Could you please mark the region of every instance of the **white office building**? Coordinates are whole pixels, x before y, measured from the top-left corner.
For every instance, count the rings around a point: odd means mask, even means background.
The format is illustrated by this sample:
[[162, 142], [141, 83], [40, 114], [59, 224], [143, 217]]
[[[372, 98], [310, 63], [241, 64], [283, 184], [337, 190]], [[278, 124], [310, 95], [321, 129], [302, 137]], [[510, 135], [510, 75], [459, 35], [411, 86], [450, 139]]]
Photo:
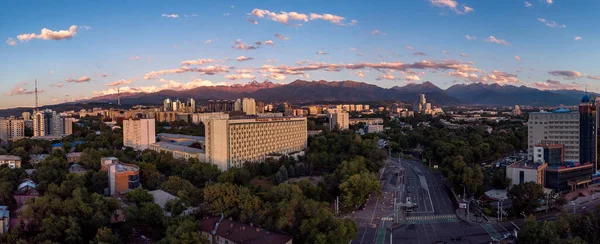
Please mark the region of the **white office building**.
[[142, 151], [149, 148], [151, 144], [156, 143], [155, 119], [130, 119], [128, 120], [123, 120], [123, 142], [124, 146], [134, 148], [135, 150]]
[[547, 144], [560, 144], [564, 146], [564, 160], [578, 162], [579, 158], [579, 112], [572, 112], [566, 109], [561, 109], [551, 112], [536, 112], [530, 113], [528, 123], [527, 121], [528, 131], [528, 158], [533, 161], [533, 152], [535, 145], [542, 143]]

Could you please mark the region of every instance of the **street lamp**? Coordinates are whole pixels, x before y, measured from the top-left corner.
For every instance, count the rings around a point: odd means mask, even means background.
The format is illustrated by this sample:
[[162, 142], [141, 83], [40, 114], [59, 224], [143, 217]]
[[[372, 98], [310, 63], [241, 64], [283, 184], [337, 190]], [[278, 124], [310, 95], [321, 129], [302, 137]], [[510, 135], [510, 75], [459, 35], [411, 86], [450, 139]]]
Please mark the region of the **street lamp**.
[[576, 206], [574, 201], [571, 201], [571, 202], [573, 206], [573, 213], [575, 214], [576, 213], [576, 209], [575, 206]]

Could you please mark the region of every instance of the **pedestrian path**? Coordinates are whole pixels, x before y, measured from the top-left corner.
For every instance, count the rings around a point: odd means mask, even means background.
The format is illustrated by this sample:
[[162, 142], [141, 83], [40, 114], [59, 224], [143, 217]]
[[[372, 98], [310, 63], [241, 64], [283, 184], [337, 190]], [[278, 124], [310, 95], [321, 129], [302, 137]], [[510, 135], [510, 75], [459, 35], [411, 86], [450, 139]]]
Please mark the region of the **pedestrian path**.
[[407, 217], [404, 223], [409, 224], [420, 224], [441, 223], [448, 223], [457, 222], [460, 220], [453, 214], [449, 214], [447, 215], [440, 215], [418, 216], [413, 216]]
[[384, 244], [386, 234], [386, 230], [383, 228], [382, 228], [378, 229], [378, 230], [375, 243], [378, 244]]
[[493, 228], [490, 224], [481, 224], [481, 225], [484, 229], [493, 239], [494, 240], [498, 241], [503, 239], [502, 235], [495, 230], [497, 229]]

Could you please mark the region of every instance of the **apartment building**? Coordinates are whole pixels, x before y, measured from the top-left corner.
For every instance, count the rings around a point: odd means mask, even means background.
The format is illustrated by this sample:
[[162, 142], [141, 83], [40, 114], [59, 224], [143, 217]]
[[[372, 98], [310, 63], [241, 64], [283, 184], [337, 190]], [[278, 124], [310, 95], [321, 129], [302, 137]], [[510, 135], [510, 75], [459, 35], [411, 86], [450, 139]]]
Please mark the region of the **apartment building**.
[[153, 119], [131, 119], [123, 121], [123, 142], [124, 146], [134, 148], [135, 150], [142, 151], [149, 148], [150, 144], [156, 143], [155, 120]]
[[528, 158], [533, 161], [534, 147], [538, 144], [560, 144], [564, 146], [564, 160], [566, 161], [579, 162], [579, 136], [580, 113], [564, 109], [560, 109], [550, 112], [536, 112], [530, 113], [528, 124]]
[[306, 118], [294, 118], [286, 117], [284, 118], [221, 119], [208, 120], [206, 127], [206, 160], [211, 163], [215, 164], [222, 170], [226, 170], [232, 167], [237, 167], [241, 166], [246, 162], [256, 162], [263, 161], [267, 155], [273, 153], [288, 154], [304, 150], [307, 145], [307, 122]]
[[196, 113], [192, 115], [192, 123], [197, 124], [202, 123], [206, 124], [206, 121], [212, 119], [227, 119], [229, 118], [229, 114], [224, 113], [220, 112], [216, 112], [212, 113]]
[[150, 145], [150, 149], [157, 152], [165, 152], [172, 153], [173, 157], [179, 159], [185, 159], [196, 158], [201, 161], [205, 161], [206, 159], [205, 150], [179, 145], [161, 141], [161, 142], [154, 143]]
[[330, 130], [338, 129], [340, 130], [344, 130], [349, 129], [349, 113], [344, 110], [336, 109], [327, 109], [328, 113], [329, 123]]
[[0, 119], [0, 139], [4, 141], [13, 141], [18, 140], [24, 138], [24, 132], [25, 124], [24, 120], [20, 119], [11, 118], [8, 118], [4, 119]]

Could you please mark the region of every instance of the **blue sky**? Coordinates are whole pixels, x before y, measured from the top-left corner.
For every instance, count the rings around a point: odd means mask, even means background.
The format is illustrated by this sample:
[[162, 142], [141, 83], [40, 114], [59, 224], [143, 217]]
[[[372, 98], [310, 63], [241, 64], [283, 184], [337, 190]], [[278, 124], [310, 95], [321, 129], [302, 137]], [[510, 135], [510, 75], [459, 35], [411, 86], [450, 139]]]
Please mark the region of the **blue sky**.
[[[19, 1], [7, 0], [0, 12], [0, 71], [0, 107], [33, 106], [33, 81], [37, 78], [41, 105], [87, 98], [116, 92], [118, 83], [122, 92], [143, 92], [165, 89], [181, 90], [206, 85], [247, 83], [253, 80], [287, 83], [297, 79], [316, 80], [355, 80], [387, 87], [430, 81], [443, 88], [459, 83], [480, 82], [530, 86], [545, 89], [583, 89], [587, 83], [589, 90], [597, 91], [600, 74], [597, 66], [600, 14], [600, 2], [592, 0], [540, 0], [518, 1], [466, 0], [348, 1], [61, 1]], [[201, 64], [182, 65], [183, 61], [202, 60]], [[259, 48], [248, 50], [249, 44]], [[284, 39], [277, 38], [275, 34], [284, 35]]]

